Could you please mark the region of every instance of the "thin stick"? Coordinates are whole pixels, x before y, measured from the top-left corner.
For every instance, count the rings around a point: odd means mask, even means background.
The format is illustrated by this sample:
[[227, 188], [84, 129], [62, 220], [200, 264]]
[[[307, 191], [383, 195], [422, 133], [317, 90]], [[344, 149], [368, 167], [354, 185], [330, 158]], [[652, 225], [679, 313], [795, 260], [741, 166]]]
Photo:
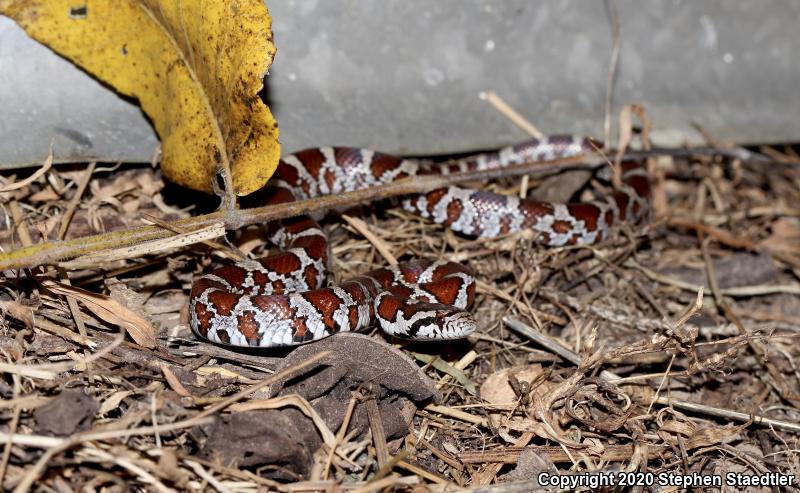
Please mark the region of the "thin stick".
[[321, 479], [326, 480], [337, 448], [343, 441], [345, 436], [356, 405], [358, 401], [358, 397], [356, 393], [352, 393], [351, 397], [342, 422], [328, 453], [323, 471], [321, 475]]
[[[684, 401], [678, 401], [665, 397], [658, 397], [655, 402], [677, 408], [730, 419], [764, 425], [795, 432], [800, 432], [800, 424], [792, 422], [777, 420], [753, 414], [748, 414], [710, 406]], [[510, 328], [533, 339], [551, 350], [571, 363], [578, 365], [581, 361], [581, 356], [553, 341], [548, 337], [538, 333], [531, 327], [512, 317], [505, 317], [504, 322]], [[610, 371], [602, 371], [600, 376], [612, 382], [617, 382], [621, 378]]]
[[78, 187], [74, 195], [70, 201], [62, 217], [58, 233], [58, 239], [63, 240], [79, 203], [91, 178], [96, 166], [96, 162], [91, 162], [81, 177]]
[[[533, 328], [513, 317], [505, 317], [503, 320], [507, 327], [521, 335], [530, 339], [551, 351], [567, 361], [576, 365], [580, 364], [582, 360], [580, 356], [571, 350], [549, 337], [537, 331]], [[612, 381], [616, 381], [619, 377], [608, 371], [603, 371], [600, 375]]]
[[226, 398], [217, 404], [208, 408], [191, 419], [198, 419], [213, 414], [227, 407], [231, 404], [256, 391], [279, 380], [301, 371], [326, 357], [332, 352], [328, 351], [323, 351], [298, 364], [274, 374], [268, 378], [231, 396]]
[[225, 229], [223, 223], [219, 222], [186, 233], [182, 233], [136, 244], [124, 245], [118, 248], [105, 249], [84, 255], [71, 260], [59, 263], [59, 267], [66, 269], [78, 269], [95, 267], [101, 264], [132, 258], [137, 258], [144, 255], [153, 255], [157, 253], [181, 247], [185, 247], [214, 238], [219, 237], [225, 234]]
[[42, 166], [35, 172], [26, 179], [0, 187], [0, 193], [9, 192], [20, 189], [32, 183], [45, 173], [52, 167], [53, 160], [52, 144], [48, 156]]
[[374, 396], [367, 395], [363, 402], [366, 408], [377, 459], [378, 466], [381, 470], [388, 465], [391, 457], [388, 450], [385, 431], [381, 414]]
[[396, 257], [392, 253], [387, 244], [379, 237], [371, 231], [369, 225], [359, 218], [342, 214], [342, 218], [368, 241], [372, 244], [385, 260], [391, 265], [396, 265], [399, 263]]
[[755, 243], [749, 240], [735, 237], [731, 233], [687, 218], [677, 217], [673, 217], [668, 218], [667, 223], [670, 227], [692, 229], [698, 232], [701, 232], [710, 236], [721, 243], [731, 247], [745, 249], [750, 251], [754, 251], [758, 248]]
[[[12, 443], [10, 440], [6, 440], [4, 444], [3, 452], [0, 458], [0, 485], [2, 485], [4, 481], [11, 452], [12, 447]], [[12, 418], [8, 427], [10, 435], [16, 433], [21, 413], [22, 407], [18, 402], [14, 407]], [[15, 375], [13, 377], [14, 386], [13, 391], [13, 399], [18, 401], [20, 392], [21, 380], [19, 376]], [[11, 356], [6, 353], [6, 351], [2, 351], [8, 360], [12, 361]]]
[[488, 102], [499, 112], [531, 136], [541, 140], [545, 136], [541, 131], [504, 101], [494, 90], [479, 93], [479, 98]]
[[[800, 295], [800, 284], [787, 284], [785, 285], [764, 285], [742, 286], [729, 288], [719, 289], [721, 295], [733, 297], [748, 297], [769, 295], [776, 294], [785, 294]], [[650, 279], [660, 283], [676, 287], [686, 291], [695, 292], [705, 287], [667, 276], [649, 269], [629, 259], [623, 265], [637, 269]], [[712, 295], [710, 292], [706, 295]]]
[[184, 463], [188, 466], [199, 476], [205, 480], [215, 488], [218, 492], [223, 493], [232, 493], [232, 490], [228, 489], [223, 483], [218, 480], [210, 473], [203, 468], [199, 463], [189, 460], [185, 460]]
[[[522, 447], [507, 446], [499, 449], [482, 452], [465, 452], [458, 455], [458, 460], [465, 464], [476, 464], [495, 463], [516, 464], [523, 450], [529, 450], [538, 455], [548, 458], [551, 462], [562, 463], [571, 462], [572, 458], [560, 446], [532, 445], [534, 446]], [[634, 446], [630, 444], [603, 444], [603, 451], [597, 459], [612, 462], [620, 462], [629, 460], [634, 452]], [[663, 446], [654, 446], [647, 456], [651, 458], [657, 457], [659, 452], [667, 447]]]
[[85, 455], [88, 460], [99, 462], [111, 462], [127, 470], [137, 476], [144, 483], [151, 485], [157, 491], [161, 493], [175, 493], [175, 490], [171, 489], [166, 486], [148, 471], [136, 464], [131, 460], [122, 456], [117, 455], [98, 449], [89, 448], [82, 451], [81, 455]]
[[[26, 493], [43, 471], [48, 462], [58, 453], [86, 441], [103, 440], [117, 438], [123, 438], [136, 435], [148, 435], [158, 432], [162, 433], [194, 426], [206, 423], [208, 416], [221, 410], [240, 399], [278, 380], [295, 374], [329, 355], [331, 351], [323, 351], [300, 363], [275, 374], [266, 379], [235, 394], [210, 407], [190, 418], [170, 424], [151, 426], [134, 429], [82, 433], [68, 439], [59, 440], [56, 445], [52, 447], [53, 441], [48, 442], [50, 447], [27, 473], [14, 491], [16, 493]], [[11, 435], [0, 432], [0, 440], [10, 440], [16, 444], [18, 435]], [[40, 437], [46, 443], [50, 437]]]
[[[607, 159], [595, 156], [577, 156], [558, 160], [530, 162], [499, 169], [474, 171], [456, 175], [414, 177], [367, 189], [271, 206], [235, 211], [224, 210], [201, 216], [191, 217], [170, 224], [193, 231], [222, 221], [227, 229], [236, 229], [247, 225], [306, 214], [317, 211], [334, 209], [395, 196], [426, 192], [434, 189], [465, 182], [528, 174], [539, 176], [565, 169], [593, 169], [607, 164]], [[171, 236], [171, 232], [155, 225], [136, 228], [63, 241], [42, 243], [0, 254], [0, 270], [19, 268], [55, 263], [62, 260], [106, 249], [121, 248]], [[772, 162], [768, 157], [742, 149], [696, 148], [626, 152], [622, 159], [633, 160], [662, 155], [677, 157], [705, 155], [714, 155], [739, 159], [745, 161]]]
[[606, 3], [612, 20], [612, 35], [613, 43], [607, 78], [607, 82], [604, 115], [604, 139], [606, 143], [610, 142], [611, 137], [610, 133], [611, 129], [611, 110], [613, 99], [613, 93], [614, 83], [616, 76], [621, 45], [621, 33], [622, 29], [615, 1], [611, 0]]
[[432, 404], [425, 406], [425, 410], [435, 413], [437, 413], [466, 422], [479, 426], [487, 426], [488, 422], [486, 418], [475, 416], [475, 415], [445, 406]]
[[[130, 430], [113, 430], [102, 432], [80, 434], [68, 439], [59, 439], [51, 437], [20, 435], [11, 435], [0, 432], [0, 439], [9, 439], [14, 443], [27, 445], [51, 447], [47, 450], [27, 473], [14, 490], [14, 493], [24, 493], [28, 491], [50, 461], [55, 455], [85, 441], [127, 437], [137, 435], [148, 435], [154, 432], [154, 427], [149, 426]], [[163, 425], [157, 428], [161, 431], [170, 431], [212, 422], [210, 419], [199, 419], [191, 418], [176, 423]]]
[[8, 205], [13, 221], [16, 226], [17, 234], [24, 248], [34, 248], [34, 243], [31, 237], [21, 208], [16, 200], [12, 200]]
[[668, 397], [660, 397], [655, 401], [660, 404], [688, 411], [692, 411], [718, 417], [731, 419], [736, 421], [747, 422], [752, 420], [753, 423], [785, 430], [797, 433], [800, 432], [800, 423], [778, 420], [753, 414], [749, 414], [687, 401], [681, 401], [673, 400]]
[[[91, 162], [80, 178], [76, 192], [70, 201], [62, 217], [58, 232], [57, 238], [62, 241], [65, 237], [75, 212], [91, 179], [96, 166], [96, 162]], [[87, 332], [83, 316], [75, 298], [66, 296], [67, 305], [78, 330], [78, 332], [83, 338], [87, 337]], [[60, 281], [67, 285], [71, 284], [67, 270], [63, 268], [59, 268], [58, 273]]]
[[[479, 485], [488, 485], [496, 477], [503, 465], [502, 463], [489, 463], [480, 471], [473, 476], [473, 483]], [[514, 444], [514, 446], [522, 448], [527, 446], [528, 444], [533, 438], [535, 436], [533, 432], [523, 432]], [[521, 490], [525, 492], [530, 490]]]
[[[246, 258], [242, 253], [216, 241], [210, 240], [206, 240], [201, 242], [231, 260], [240, 261]], [[171, 231], [177, 234], [187, 234], [191, 232], [184, 228], [182, 228], [149, 214], [142, 214], [142, 217], [155, 224]]]

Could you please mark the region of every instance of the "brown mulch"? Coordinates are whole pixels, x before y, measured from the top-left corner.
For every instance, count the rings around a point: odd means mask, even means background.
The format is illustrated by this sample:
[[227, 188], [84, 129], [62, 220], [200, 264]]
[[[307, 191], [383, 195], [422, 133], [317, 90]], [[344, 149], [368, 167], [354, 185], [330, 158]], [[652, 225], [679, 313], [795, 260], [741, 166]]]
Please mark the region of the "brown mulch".
[[[655, 216], [649, 224], [626, 228], [598, 246], [543, 249], [526, 233], [498, 239], [469, 239], [412, 216], [386, 201], [327, 216], [325, 223], [333, 243], [335, 279], [342, 280], [387, 263], [380, 252], [401, 260], [446, 258], [468, 263], [479, 274], [478, 298], [473, 310], [481, 331], [467, 340], [444, 343], [412, 343], [389, 339], [377, 332], [338, 336], [293, 350], [237, 351], [196, 340], [186, 325], [187, 298], [193, 277], [222, 260], [208, 245], [197, 243], [75, 267], [33, 266], [2, 271], [0, 339], [2, 408], [0, 478], [5, 489], [48, 491], [283, 491], [531, 491], [540, 473], [627, 472], [613, 481], [677, 481], [695, 474], [725, 478], [728, 473], [775, 479], [800, 476], [800, 370], [795, 358], [800, 356], [800, 165], [792, 147], [760, 148], [773, 162], [750, 162], [716, 156], [653, 159]], [[72, 208], [66, 239], [143, 225], [149, 216], [169, 221], [213, 210], [208, 197], [165, 185], [157, 168], [97, 166], [85, 191], [75, 194], [87, 175], [83, 166], [58, 166], [21, 189], [0, 194], [2, 252], [55, 239]], [[585, 174], [547, 178], [549, 199], [586, 198]], [[259, 255], [265, 251], [260, 228], [250, 227], [228, 237], [244, 254]], [[520, 180], [506, 179], [482, 186], [508, 194], [520, 194]], [[25, 178], [5, 173], [0, 185]], [[778, 491], [765, 485], [752, 491]]]

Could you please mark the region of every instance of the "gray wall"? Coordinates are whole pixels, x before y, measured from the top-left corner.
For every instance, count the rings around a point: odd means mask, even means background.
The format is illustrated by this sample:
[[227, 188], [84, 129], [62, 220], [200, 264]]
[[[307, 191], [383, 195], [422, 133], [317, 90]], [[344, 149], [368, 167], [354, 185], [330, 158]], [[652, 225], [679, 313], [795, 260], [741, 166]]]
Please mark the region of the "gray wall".
[[[278, 54], [267, 81], [269, 102], [280, 125], [284, 153], [321, 144], [358, 145], [399, 153], [428, 154], [496, 147], [526, 136], [477, 97], [481, 90], [493, 89], [546, 133], [586, 133], [601, 136], [607, 71], [611, 50], [611, 25], [605, 3], [598, 1], [528, 0], [269, 0]], [[623, 26], [622, 49], [614, 95], [615, 111], [628, 102], [644, 103], [656, 125], [655, 140], [669, 146], [700, 139], [690, 124], [697, 121], [719, 139], [745, 143], [798, 141], [800, 102], [792, 93], [800, 74], [800, 37], [794, 34], [800, 14], [800, 2], [771, 0], [673, 0], [667, 1], [619, 0], [617, 4]], [[4, 167], [42, 161], [53, 139], [58, 161], [99, 159], [103, 160], [148, 161], [158, 140], [137, 107], [122, 100], [66, 61], [30, 39], [8, 18], [0, 18], [0, 162]]]

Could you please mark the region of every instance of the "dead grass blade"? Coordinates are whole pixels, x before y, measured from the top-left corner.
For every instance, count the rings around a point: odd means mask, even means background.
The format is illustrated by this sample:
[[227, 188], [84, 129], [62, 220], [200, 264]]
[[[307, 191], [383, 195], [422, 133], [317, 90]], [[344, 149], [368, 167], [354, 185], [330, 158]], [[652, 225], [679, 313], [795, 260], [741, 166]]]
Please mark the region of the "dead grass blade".
[[78, 299], [94, 314], [108, 323], [125, 329], [138, 345], [148, 348], [156, 347], [155, 330], [150, 321], [126, 307], [119, 302], [108, 297], [90, 292], [83, 289], [49, 280], [45, 280], [42, 284], [54, 293]]

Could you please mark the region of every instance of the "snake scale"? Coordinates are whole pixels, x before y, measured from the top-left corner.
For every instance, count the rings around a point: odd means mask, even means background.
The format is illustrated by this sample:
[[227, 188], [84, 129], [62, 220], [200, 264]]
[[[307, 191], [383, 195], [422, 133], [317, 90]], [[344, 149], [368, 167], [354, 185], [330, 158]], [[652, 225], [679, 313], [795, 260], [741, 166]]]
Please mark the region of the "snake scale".
[[[464, 337], [476, 329], [476, 323], [467, 309], [474, 300], [475, 279], [470, 269], [458, 263], [417, 261], [372, 271], [338, 285], [324, 286], [329, 258], [328, 239], [318, 223], [308, 215], [272, 223], [269, 228], [269, 240], [280, 249], [276, 254], [221, 267], [196, 279], [190, 295], [190, 324], [196, 334], [213, 342], [232, 346], [267, 347], [303, 344], [342, 331], [356, 331], [376, 324], [389, 335], [419, 340], [444, 340]], [[553, 246], [593, 244], [607, 237], [612, 227], [622, 221], [637, 222], [648, 212], [649, 179], [641, 166], [626, 166], [622, 174], [622, 186], [601, 200], [586, 203], [552, 204], [452, 186], [405, 199], [404, 209], [469, 236], [492, 237], [530, 229], [542, 245]], [[447, 174], [498, 168], [526, 162], [555, 159], [589, 153], [595, 149], [588, 139], [570, 136], [552, 136], [441, 164], [425, 160], [403, 158], [359, 148], [339, 147], [316, 147], [283, 158], [261, 196], [262, 204], [276, 204], [362, 189], [407, 177], [434, 173]]]

